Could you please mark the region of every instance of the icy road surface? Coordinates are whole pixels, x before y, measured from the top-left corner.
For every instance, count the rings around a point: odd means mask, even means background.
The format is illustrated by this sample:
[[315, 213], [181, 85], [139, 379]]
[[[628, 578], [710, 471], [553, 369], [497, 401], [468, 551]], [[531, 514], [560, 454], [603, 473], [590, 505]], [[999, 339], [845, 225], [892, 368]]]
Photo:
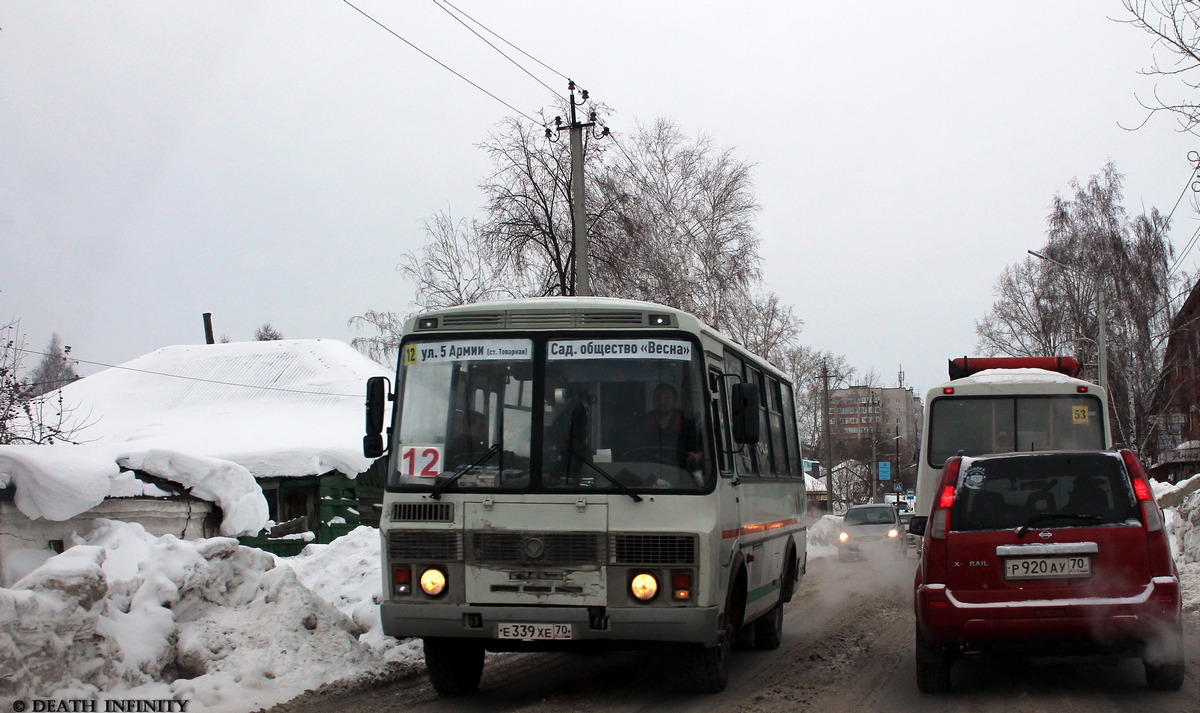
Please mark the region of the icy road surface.
[[1147, 690], [1140, 661], [1131, 659], [1113, 663], [1100, 660], [973, 657], [959, 660], [954, 669], [954, 691], [931, 697], [917, 692], [912, 656], [911, 582], [916, 559], [873, 563], [841, 563], [825, 558], [812, 560], [805, 581], [786, 611], [784, 644], [776, 651], [734, 651], [729, 687], [722, 694], [707, 696], [688, 693], [686, 682], [669, 657], [659, 653], [622, 653], [602, 655], [510, 654], [489, 656], [479, 694], [462, 698], [439, 698], [423, 675], [383, 687], [354, 691], [340, 686], [275, 707], [271, 713], [365, 713], [413, 711], [463, 712], [596, 713], [643, 711], [769, 713], [812, 711], [879, 713], [934, 713], [970, 710], [985, 713], [1099, 713], [1153, 710], [1157, 713], [1196, 713], [1200, 700], [1200, 612], [1185, 613], [1187, 678], [1182, 691], [1165, 693]]

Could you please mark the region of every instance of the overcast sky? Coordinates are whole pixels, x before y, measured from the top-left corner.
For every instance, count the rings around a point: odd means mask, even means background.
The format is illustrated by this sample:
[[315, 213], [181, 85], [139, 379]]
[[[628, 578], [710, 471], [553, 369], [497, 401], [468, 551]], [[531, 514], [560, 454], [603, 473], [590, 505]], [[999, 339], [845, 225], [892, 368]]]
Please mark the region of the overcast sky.
[[[413, 288], [394, 269], [403, 254], [424, 244], [422, 221], [441, 209], [466, 218], [479, 212], [488, 161], [476, 145], [512, 110], [462, 81], [339, 0], [110, 1], [8, 0], [0, 12], [0, 321], [19, 317], [29, 347], [41, 349], [56, 330], [78, 359], [119, 364], [161, 346], [203, 342], [202, 313], [212, 312], [217, 334], [243, 341], [266, 321], [287, 336], [351, 339], [347, 319], [368, 310], [410, 311]], [[1190, 180], [1187, 152], [1200, 144], [1163, 116], [1130, 133], [1144, 118], [1134, 94], [1150, 95], [1155, 81], [1137, 73], [1151, 61], [1149, 37], [1110, 19], [1124, 12], [1118, 0], [953, 2], [548, 2], [455, 0], [455, 5], [613, 107], [605, 122], [617, 133], [664, 115], [754, 163], [765, 279], [805, 320], [803, 343], [839, 353], [893, 385], [899, 368], [921, 392], [945, 379], [945, 359], [974, 353], [974, 324], [989, 309], [1000, 270], [1043, 244], [1050, 201], [1074, 176], [1086, 181], [1111, 158], [1125, 177], [1126, 207], [1169, 212]], [[356, 0], [355, 6], [527, 115], [554, 104], [551, 93], [469, 33], [430, 0]], [[1173, 241], [1180, 250], [1196, 230], [1196, 210], [1186, 198], [1174, 215]], [[565, 79], [531, 64], [543, 82], [565, 90]], [[1200, 249], [1194, 249], [1182, 267], [1196, 270]]]

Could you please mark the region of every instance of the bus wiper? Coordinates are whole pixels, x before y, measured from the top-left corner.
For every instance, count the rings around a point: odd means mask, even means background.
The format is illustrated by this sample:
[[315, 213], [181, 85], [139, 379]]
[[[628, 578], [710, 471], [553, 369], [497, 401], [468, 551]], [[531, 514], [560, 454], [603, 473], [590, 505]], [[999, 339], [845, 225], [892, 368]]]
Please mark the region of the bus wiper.
[[610, 482], [622, 493], [629, 496], [636, 502], [642, 502], [643, 498], [629, 488], [614, 477], [601, 469], [588, 459], [583, 457], [574, 450], [569, 448], [568, 454], [578, 459], [583, 463]]
[[1103, 521], [1103, 517], [1092, 515], [1068, 514], [1034, 513], [1026, 521], [1016, 532], [1016, 538], [1022, 539], [1034, 523], [1043, 521], [1059, 519], [1097, 521]]
[[489, 448], [486, 452], [469, 464], [461, 466], [453, 475], [441, 483], [434, 486], [430, 493], [430, 497], [435, 500], [440, 500], [440, 495], [452, 484], [465, 474], [485, 462], [498, 452], [500, 448], [500, 444], [496, 443]]

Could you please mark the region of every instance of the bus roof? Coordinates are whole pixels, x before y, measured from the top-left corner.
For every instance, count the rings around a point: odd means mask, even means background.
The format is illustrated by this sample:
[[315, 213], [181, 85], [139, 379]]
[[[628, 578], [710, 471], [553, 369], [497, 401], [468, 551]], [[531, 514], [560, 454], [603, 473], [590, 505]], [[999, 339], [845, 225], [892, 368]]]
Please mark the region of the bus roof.
[[[403, 335], [441, 331], [544, 330], [577, 329], [651, 329], [680, 328], [737, 348], [750, 358], [753, 363], [777, 376], [790, 380], [778, 367], [752, 352], [732, 338], [688, 312], [656, 303], [622, 298], [568, 296], [564, 297], [543, 297], [488, 301], [430, 310], [406, 319]], [[436, 326], [422, 326], [422, 320], [437, 318]]]
[[[1038, 368], [1005, 368], [985, 370], [963, 378], [952, 380], [931, 389], [927, 395], [927, 401], [949, 393], [975, 394], [983, 392], [992, 393], [998, 388], [1020, 385], [1022, 392], [1033, 393], [1062, 393], [1065, 387], [1086, 387], [1089, 393], [1101, 392], [1102, 388], [1093, 383], [1059, 373]], [[953, 393], [946, 390], [953, 389]]]

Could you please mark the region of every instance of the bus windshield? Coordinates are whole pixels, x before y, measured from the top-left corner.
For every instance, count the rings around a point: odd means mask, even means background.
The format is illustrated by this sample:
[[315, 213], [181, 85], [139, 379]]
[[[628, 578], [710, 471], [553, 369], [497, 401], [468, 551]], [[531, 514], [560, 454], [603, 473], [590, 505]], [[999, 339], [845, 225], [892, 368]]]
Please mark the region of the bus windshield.
[[933, 400], [929, 418], [928, 465], [940, 469], [947, 459], [962, 451], [966, 456], [1023, 451], [1104, 449], [1105, 445], [1101, 400], [1086, 394], [1065, 394], [1061, 395], [1029, 395], [1013, 397], [944, 397]]
[[516, 488], [528, 483], [533, 403], [533, 342], [527, 339], [462, 339], [409, 343], [402, 349], [397, 467], [389, 479], [389, 485], [435, 485], [456, 475], [459, 486]]
[[701, 437], [703, 399], [691, 342], [674, 339], [596, 339], [556, 339], [547, 343], [546, 380], [542, 445], [543, 480], [548, 489], [632, 487], [636, 488], [696, 490], [705, 487], [705, 446]]
[[[451, 339], [410, 342], [404, 346], [398, 387], [399, 409], [396, 468], [389, 479], [389, 487], [417, 487], [451, 490], [510, 490], [552, 492], [579, 492], [644, 490], [698, 493], [711, 488], [714, 469], [707, 465], [703, 417], [706, 401], [700, 377], [699, 349], [683, 338], [548, 338], [543, 347], [532, 339]], [[540, 363], [535, 363], [534, 354], [545, 354]]]

